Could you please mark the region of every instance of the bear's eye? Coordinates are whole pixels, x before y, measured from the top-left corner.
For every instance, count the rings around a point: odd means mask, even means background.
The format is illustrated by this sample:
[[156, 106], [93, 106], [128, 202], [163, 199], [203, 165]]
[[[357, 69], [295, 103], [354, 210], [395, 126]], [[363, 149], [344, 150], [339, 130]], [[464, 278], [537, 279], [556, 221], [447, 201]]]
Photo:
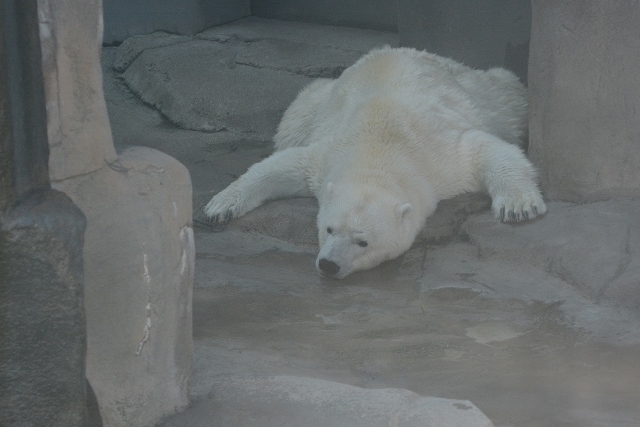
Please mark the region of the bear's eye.
[[331, 227], [327, 227], [327, 228], [326, 230], [328, 234], [332, 234], [333, 230]]
[[357, 243], [359, 244], [358, 245], [363, 248], [368, 246], [368, 242], [366, 241], [361, 241]]

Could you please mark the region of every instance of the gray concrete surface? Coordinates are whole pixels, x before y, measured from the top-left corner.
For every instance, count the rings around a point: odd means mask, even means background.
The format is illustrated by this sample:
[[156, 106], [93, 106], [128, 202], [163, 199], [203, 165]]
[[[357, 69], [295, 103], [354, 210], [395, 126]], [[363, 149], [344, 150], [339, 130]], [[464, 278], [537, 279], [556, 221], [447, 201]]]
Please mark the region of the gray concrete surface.
[[[640, 393], [640, 324], [638, 255], [640, 229], [637, 200], [579, 205], [550, 201], [548, 215], [530, 224], [510, 225], [495, 223], [488, 210], [488, 199], [480, 195], [467, 195], [442, 203], [421, 237], [406, 254], [375, 269], [358, 273], [342, 281], [323, 280], [315, 272], [315, 201], [307, 199], [273, 201], [226, 227], [208, 227], [198, 209], [251, 165], [272, 152], [268, 132], [254, 129], [252, 123], [218, 132], [201, 132], [179, 128], [153, 107], [143, 103], [127, 86], [134, 60], [124, 73], [112, 69], [113, 62], [122, 63], [122, 50], [104, 49], [105, 92], [116, 146], [147, 145], [169, 153], [189, 167], [194, 187], [196, 258], [194, 301], [195, 366], [191, 394], [193, 407], [160, 425], [267, 425], [272, 420], [286, 422], [264, 407], [271, 404], [294, 417], [317, 414], [318, 406], [344, 413], [344, 423], [355, 414], [339, 406], [323, 405], [323, 399], [299, 400], [296, 406], [287, 394], [305, 379], [329, 381], [329, 390], [353, 385], [353, 396], [365, 396], [367, 390], [404, 389], [422, 396], [470, 401], [498, 427], [545, 426], [595, 427], [638, 426]], [[268, 66], [249, 66], [255, 78], [276, 86], [286, 79], [264, 77], [276, 68], [296, 81], [305, 74], [285, 66], [305, 56], [312, 65], [322, 64], [325, 52], [317, 43], [344, 51], [356, 42], [363, 47], [396, 36], [251, 18], [211, 30], [181, 44], [211, 42], [211, 60], [245, 55], [250, 46], [229, 44], [231, 52], [219, 54], [221, 41], [268, 39], [255, 62]], [[220, 82], [206, 70], [192, 70], [188, 81], [175, 85], [200, 87], [202, 97]], [[150, 75], [173, 71], [170, 58], [162, 58], [161, 51], [177, 53], [178, 45], [153, 49], [166, 70], [151, 70]], [[293, 377], [295, 385], [282, 394], [274, 393], [269, 382]], [[242, 99], [248, 109], [261, 102], [248, 95]], [[275, 102], [287, 105], [288, 87]], [[225, 85], [243, 84], [225, 73]], [[306, 45], [305, 50], [291, 48], [294, 42]], [[172, 81], [180, 80], [180, 74], [171, 74]]]

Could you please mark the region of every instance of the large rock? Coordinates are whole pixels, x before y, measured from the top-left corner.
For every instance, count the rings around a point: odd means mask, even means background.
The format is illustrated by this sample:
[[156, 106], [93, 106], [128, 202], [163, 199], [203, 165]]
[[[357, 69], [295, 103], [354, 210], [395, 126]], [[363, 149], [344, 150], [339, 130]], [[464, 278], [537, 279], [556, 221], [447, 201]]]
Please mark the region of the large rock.
[[128, 86], [144, 101], [155, 106], [173, 123], [183, 128], [207, 132], [248, 130], [248, 132], [273, 134], [282, 114], [301, 88], [310, 82], [309, 78], [284, 71], [268, 69], [257, 69], [253, 66], [239, 64], [235, 59], [236, 52], [224, 44], [202, 40], [195, 41], [144, 51], [128, 68], [123, 75]]
[[87, 217], [84, 252], [85, 301], [87, 334], [87, 375], [96, 395], [105, 426], [152, 426], [160, 419], [187, 406], [192, 364], [191, 296], [193, 279], [194, 245], [191, 227], [191, 183], [187, 169], [174, 159], [155, 150], [144, 148], [131, 148], [118, 156], [114, 150], [103, 95], [99, 51], [101, 36], [101, 1], [71, 0], [56, 3], [43, 0], [39, 5], [50, 152], [49, 173], [54, 188], [67, 194]]
[[192, 40], [192, 37], [177, 35], [159, 31], [150, 34], [134, 36], [123, 41], [117, 49], [117, 54], [113, 61], [112, 66], [116, 71], [121, 72], [125, 71], [134, 60], [143, 52], [148, 49], [153, 49], [157, 48], [185, 42]]
[[137, 147], [123, 151], [116, 162], [89, 175], [67, 180], [60, 184], [83, 210], [90, 223], [86, 233], [85, 256], [86, 301], [88, 333], [87, 375], [96, 393], [105, 426], [152, 425], [161, 418], [187, 406], [193, 353], [191, 313], [192, 286], [195, 255], [193, 233], [189, 225], [191, 218], [191, 188], [188, 173], [180, 163], [170, 157], [152, 149]]
[[201, 400], [187, 413], [177, 415], [161, 424], [162, 427], [175, 427], [187, 425], [191, 427], [202, 427], [214, 425], [236, 427], [384, 427], [390, 426], [423, 427], [493, 427], [492, 422], [472, 403], [466, 400], [456, 400], [421, 396], [408, 390], [396, 389], [366, 389], [330, 381], [294, 376], [276, 376], [267, 378], [225, 380], [217, 383], [213, 398]]
[[120, 72], [128, 87], [144, 101], [154, 106], [172, 122], [182, 128], [207, 132], [232, 131], [269, 138], [274, 134], [283, 113], [304, 86], [319, 77], [335, 78], [373, 47], [397, 43], [395, 35], [372, 31], [364, 35], [356, 30], [287, 22], [274, 26], [270, 20], [251, 18], [214, 28], [198, 34], [192, 41], [184, 37], [159, 33], [128, 39], [118, 48], [113, 67]]
[[12, 426], [25, 425], [43, 425], [77, 427], [88, 425], [89, 417], [86, 406], [87, 396], [85, 376], [86, 327], [84, 314], [82, 253], [85, 217], [66, 195], [55, 191], [42, 191], [30, 195], [19, 202], [0, 222], [0, 317], [2, 324], [2, 343], [0, 350], [0, 425]]
[[640, 85], [636, 74], [640, 64], [639, 46], [640, 32], [640, 5], [633, 1], [604, 1], [536, 0], [532, 2], [533, 10], [529, 68], [530, 114], [530, 142], [529, 155], [539, 169], [543, 189], [549, 198], [576, 202], [628, 197], [640, 197], [640, 126]]

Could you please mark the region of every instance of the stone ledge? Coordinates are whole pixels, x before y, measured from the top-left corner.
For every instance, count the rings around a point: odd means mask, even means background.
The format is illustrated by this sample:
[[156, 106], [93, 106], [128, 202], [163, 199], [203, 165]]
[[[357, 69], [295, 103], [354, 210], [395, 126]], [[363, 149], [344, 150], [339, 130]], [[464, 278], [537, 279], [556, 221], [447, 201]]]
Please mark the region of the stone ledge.
[[266, 378], [234, 379], [223, 380], [216, 385], [212, 397], [195, 403], [188, 414], [179, 414], [165, 421], [160, 427], [175, 427], [187, 425], [194, 427], [217, 425], [251, 427], [383, 427], [394, 426], [417, 427], [493, 427], [492, 422], [472, 403], [466, 400], [456, 400], [422, 396], [405, 389], [365, 389], [340, 383], [305, 377], [289, 376], [275, 376]]

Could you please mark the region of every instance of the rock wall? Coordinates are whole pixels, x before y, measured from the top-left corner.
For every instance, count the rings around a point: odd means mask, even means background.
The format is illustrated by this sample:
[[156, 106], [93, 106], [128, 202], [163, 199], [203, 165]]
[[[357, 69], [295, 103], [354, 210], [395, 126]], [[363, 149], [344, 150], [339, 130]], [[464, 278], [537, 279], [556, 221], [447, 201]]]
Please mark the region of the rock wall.
[[82, 249], [85, 217], [67, 196], [57, 191], [46, 190], [31, 193], [23, 198], [1, 219], [0, 244], [0, 314], [2, 325], [2, 343], [0, 354], [0, 426], [29, 426], [46, 425], [62, 427], [83, 427], [88, 425], [87, 396], [85, 368], [86, 330], [83, 300]]
[[163, 417], [187, 407], [192, 365], [191, 297], [193, 280], [194, 246], [191, 224], [191, 182], [187, 169], [173, 158], [148, 148], [131, 148], [119, 154], [114, 149], [103, 95], [100, 62], [100, 47], [102, 36], [101, 2], [97, 0], [38, 0], [42, 44], [48, 138], [50, 151], [49, 172], [52, 187], [67, 194], [87, 217], [84, 251], [85, 300], [87, 335], [87, 376], [95, 392], [105, 426], [151, 426]]
[[68, 427], [101, 426], [99, 414], [87, 408], [91, 393], [86, 384], [85, 372], [86, 329], [83, 292], [83, 267], [82, 258], [85, 217], [65, 194], [50, 189], [48, 175], [48, 148], [36, 1], [10, 0], [0, 2], [0, 426], [51, 426]]
[[542, 187], [548, 198], [577, 202], [640, 197], [640, 81], [637, 76], [640, 65], [640, 1], [578, 1], [534, 0], [532, 4], [533, 12], [529, 68], [530, 120], [530, 156], [540, 171]]
[[359, 0], [323, 0], [319, 1], [279, 0], [251, 0], [251, 16], [291, 21], [297, 21], [387, 31], [397, 31], [398, 27], [397, 15], [398, 11], [398, 5], [396, 0], [377, 0], [373, 1]]
[[156, 31], [164, 31], [175, 34], [191, 35], [210, 27], [242, 18], [250, 15], [250, 0], [179, 0], [104, 0], [104, 16], [105, 20], [104, 37], [104, 42], [109, 44], [120, 42], [133, 35], [146, 34]]

